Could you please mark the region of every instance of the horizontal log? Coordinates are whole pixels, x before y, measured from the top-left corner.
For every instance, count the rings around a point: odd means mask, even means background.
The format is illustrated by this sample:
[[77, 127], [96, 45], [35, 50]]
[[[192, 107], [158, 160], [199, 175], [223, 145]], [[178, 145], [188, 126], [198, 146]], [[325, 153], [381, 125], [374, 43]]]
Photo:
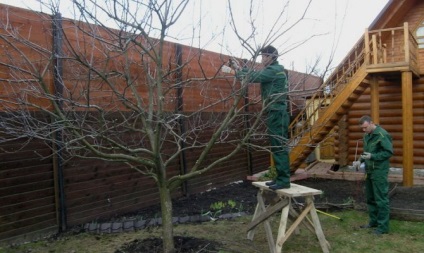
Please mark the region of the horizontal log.
[[415, 148], [415, 146], [414, 146], [414, 150], [409, 151], [412, 152], [413, 152], [413, 156], [416, 157], [416, 156], [420, 157], [424, 157], [424, 149], [420, 148], [422, 149], [418, 148]]
[[422, 141], [414, 141], [413, 145], [414, 149], [424, 149], [424, 142]]

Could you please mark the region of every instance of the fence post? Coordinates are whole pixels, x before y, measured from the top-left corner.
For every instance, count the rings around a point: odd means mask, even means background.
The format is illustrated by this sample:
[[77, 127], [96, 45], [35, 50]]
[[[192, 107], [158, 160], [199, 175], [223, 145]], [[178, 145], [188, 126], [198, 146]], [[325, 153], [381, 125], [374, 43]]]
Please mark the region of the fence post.
[[[60, 232], [66, 230], [67, 226], [67, 214], [65, 198], [63, 169], [62, 146], [63, 141], [62, 136], [62, 131], [55, 131], [53, 138], [53, 161], [54, 173], [55, 195], [56, 214]], [[52, 14], [53, 51], [53, 71], [54, 93], [55, 102], [58, 104], [59, 110], [63, 110], [63, 65], [62, 60], [63, 52], [62, 47], [63, 35], [61, 14], [59, 12]]]
[[[178, 85], [177, 86], [177, 96], [176, 113], [182, 114], [184, 109], [183, 90], [182, 81], [183, 75], [182, 70], [183, 66], [182, 59], [182, 46], [176, 43], [175, 46], [176, 69], [175, 74], [175, 81]], [[185, 148], [185, 141], [180, 139], [180, 146], [182, 150], [180, 154], [180, 173], [185, 174], [187, 173], [186, 156], [184, 148]], [[184, 117], [178, 117], [179, 130], [181, 135], [185, 133], [185, 125]], [[182, 190], [185, 197], [188, 193], [188, 183], [186, 179], [182, 184]]]

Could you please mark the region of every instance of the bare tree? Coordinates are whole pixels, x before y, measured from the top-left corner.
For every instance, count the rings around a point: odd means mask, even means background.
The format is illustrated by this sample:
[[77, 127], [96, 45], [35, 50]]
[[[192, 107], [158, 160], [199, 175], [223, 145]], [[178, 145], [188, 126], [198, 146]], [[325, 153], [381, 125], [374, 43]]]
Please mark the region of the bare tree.
[[[183, 57], [179, 50], [166, 40], [170, 28], [176, 24], [185, 12], [189, 1], [142, 1], [138, 0], [82, 1], [74, 0], [74, 7], [79, 13], [79, 20], [62, 19], [58, 11], [58, 6], [51, 3], [52, 16], [42, 15], [46, 20], [52, 17], [54, 45], [46, 44], [32, 40], [30, 34], [21, 34], [19, 28], [4, 24], [0, 39], [4, 45], [0, 66], [8, 71], [8, 75], [0, 80], [2, 89], [7, 94], [0, 99], [0, 106], [3, 112], [0, 121], [1, 142], [24, 137], [45, 140], [62, 159], [69, 157], [93, 158], [122, 163], [155, 180], [160, 195], [162, 214], [164, 252], [174, 252], [171, 193], [185, 181], [203, 174], [235, 155], [244, 148], [270, 150], [263, 140], [267, 138], [264, 130], [263, 115], [264, 109], [256, 94], [246, 92], [248, 80], [237, 80], [233, 77], [225, 76], [219, 71], [222, 65], [227, 63], [228, 57], [224, 55], [219, 63], [209, 61], [202, 56], [202, 49], [192, 48], [190, 53]], [[256, 20], [251, 20], [252, 33], [246, 37], [238, 32], [236, 21], [232, 20], [232, 28], [242, 44], [251, 54], [245, 65], [253, 70], [261, 46], [254, 39]], [[196, 150], [199, 154], [197, 161], [185, 174], [169, 175], [167, 169], [178, 162], [179, 155], [188, 150]], [[280, 16], [270, 28], [262, 45], [273, 43], [288, 30], [293, 28], [304, 16], [289, 25]], [[183, 109], [180, 100], [189, 89], [197, 92], [200, 99], [195, 110]], [[227, 152], [210, 163], [205, 162], [207, 156], [213, 148], [221, 145], [233, 147]], [[116, 28], [109, 28], [105, 20], [112, 20]], [[189, 126], [182, 130], [183, 125]]]

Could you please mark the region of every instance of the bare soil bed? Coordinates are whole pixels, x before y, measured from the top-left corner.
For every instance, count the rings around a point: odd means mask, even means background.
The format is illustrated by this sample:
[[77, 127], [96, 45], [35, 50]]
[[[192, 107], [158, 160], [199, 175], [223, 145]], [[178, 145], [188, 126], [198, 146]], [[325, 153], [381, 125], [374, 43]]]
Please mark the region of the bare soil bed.
[[[235, 183], [216, 189], [211, 190], [206, 192], [181, 198], [173, 201], [173, 208], [174, 216], [180, 217], [198, 215], [205, 215], [208, 211], [210, 215], [218, 217], [218, 214], [240, 212], [253, 215], [256, 204], [256, 200], [257, 188], [251, 185], [250, 181], [244, 181]], [[315, 198], [315, 203], [318, 208], [323, 207], [325, 212], [329, 209], [345, 208], [366, 209], [364, 193], [364, 181], [358, 181], [329, 180], [321, 179], [306, 179], [308, 180], [296, 181], [295, 183], [321, 190], [323, 194]], [[417, 210], [424, 211], [424, 187], [420, 187], [404, 188], [397, 184], [390, 183], [390, 198], [391, 208], [406, 210]], [[192, 237], [176, 237], [175, 242], [178, 253], [207, 252], [218, 252], [220, 243]], [[145, 240], [136, 240], [122, 246], [116, 253], [150, 252], [152, 253], [162, 252], [162, 242], [160, 238], [149, 238]], [[146, 217], [160, 217], [160, 205], [156, 205], [142, 210], [137, 214]], [[210, 207], [214, 205], [220, 207], [219, 210]]]

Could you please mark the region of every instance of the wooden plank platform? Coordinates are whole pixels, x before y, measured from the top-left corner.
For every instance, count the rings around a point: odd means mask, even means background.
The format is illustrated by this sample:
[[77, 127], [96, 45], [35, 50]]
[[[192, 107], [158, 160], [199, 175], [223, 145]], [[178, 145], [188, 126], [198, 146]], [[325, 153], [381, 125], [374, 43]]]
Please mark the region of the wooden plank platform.
[[[288, 197], [297, 197], [318, 195], [322, 194], [322, 191], [300, 185], [299, 184], [291, 183], [291, 187], [287, 189], [282, 189], [275, 191], [278, 195], [280, 195]], [[273, 191], [268, 188], [265, 184], [266, 182], [253, 182], [252, 184], [257, 187], [263, 190]]]

